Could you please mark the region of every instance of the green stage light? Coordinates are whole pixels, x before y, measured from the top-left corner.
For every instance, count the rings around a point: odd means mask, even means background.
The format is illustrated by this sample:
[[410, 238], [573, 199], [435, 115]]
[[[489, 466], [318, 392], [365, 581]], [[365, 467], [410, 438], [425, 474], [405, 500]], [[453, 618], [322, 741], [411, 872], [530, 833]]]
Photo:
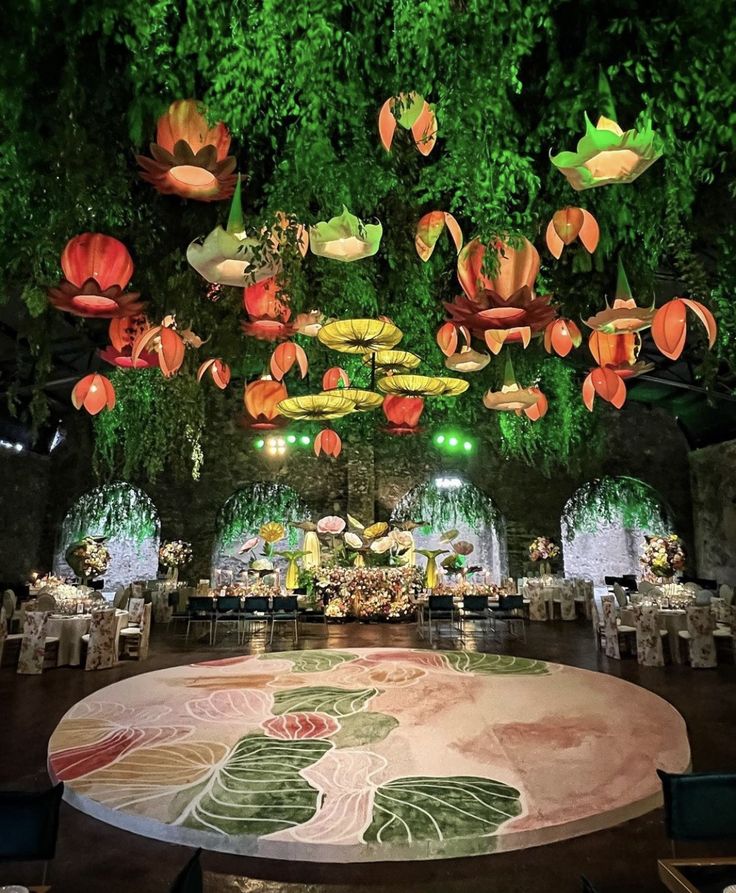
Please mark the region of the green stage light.
[[288, 443], [292, 444], [296, 443], [297, 439], [295, 435], [291, 434], [286, 437], [286, 439]]
[[458, 445], [458, 438], [453, 436], [448, 439], [448, 444], [453, 447]]
[[445, 440], [445, 438], [444, 434], [438, 434], [435, 438], [435, 442], [438, 444], [443, 444]]
[[310, 437], [306, 435], [302, 435], [300, 438], [300, 443], [303, 445], [308, 445], [310, 442]]
[[259, 439], [254, 442], [254, 447], [257, 449], [261, 449], [264, 447], [264, 443], [265, 443], [263, 439]]
[[471, 451], [473, 447], [472, 443], [469, 441], [465, 441], [463, 445], [464, 450], [467, 451]]

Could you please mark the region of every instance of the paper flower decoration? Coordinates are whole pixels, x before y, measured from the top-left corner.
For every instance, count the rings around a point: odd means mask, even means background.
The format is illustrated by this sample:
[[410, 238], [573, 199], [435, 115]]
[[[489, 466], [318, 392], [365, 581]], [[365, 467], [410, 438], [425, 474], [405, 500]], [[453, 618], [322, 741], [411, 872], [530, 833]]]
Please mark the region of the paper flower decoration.
[[355, 550], [363, 548], [363, 542], [359, 536], [352, 532], [348, 532], [344, 534], [344, 539], [345, 543], [350, 549]]
[[80, 317], [97, 318], [129, 317], [140, 313], [143, 307], [137, 292], [123, 293], [133, 274], [134, 267], [129, 252], [123, 243], [113, 237], [96, 233], [85, 233], [72, 238], [66, 245], [61, 257], [61, 266], [65, 278], [59, 285], [48, 289], [49, 302], [57, 309]]
[[339, 389], [327, 389], [321, 393], [330, 395], [335, 393], [352, 401], [354, 405], [354, 410], [360, 412], [371, 411], [380, 407], [384, 399], [381, 395], [377, 394], [372, 391], [355, 388], [343, 388]]
[[422, 397], [415, 397], [395, 395], [390, 395], [385, 397], [382, 408], [388, 423], [385, 432], [394, 435], [405, 435], [414, 434], [419, 431], [419, 423], [424, 407], [424, 401]]
[[299, 313], [293, 321], [293, 326], [296, 333], [309, 337], [316, 337], [322, 326], [323, 315], [321, 311], [317, 310]]
[[593, 331], [589, 337], [588, 343], [590, 352], [599, 366], [609, 368], [623, 379], [635, 377], [649, 371], [654, 368], [653, 363], [637, 362], [641, 341], [640, 337], [636, 334], [609, 334]]
[[222, 121], [210, 129], [196, 99], [175, 101], [157, 123], [156, 142], [149, 145], [152, 158], [140, 155], [136, 156], [137, 163], [144, 169], [139, 175], [163, 194], [175, 194], [184, 198], [205, 201], [219, 201], [232, 195], [236, 182], [235, 170], [236, 159], [228, 154], [231, 136]]
[[425, 570], [424, 585], [426, 589], [431, 590], [437, 587], [439, 580], [439, 572], [436, 560], [440, 555], [447, 554], [448, 550], [443, 549], [437, 550], [432, 550], [418, 549], [417, 552], [427, 558], [427, 562]]
[[446, 227], [455, 245], [456, 251], [459, 253], [463, 245], [463, 235], [459, 225], [453, 215], [447, 212], [439, 211], [433, 211], [424, 215], [417, 224], [415, 239], [415, 247], [420, 258], [424, 263], [430, 259], [437, 241], [442, 232]]
[[445, 322], [438, 330], [436, 336], [436, 341], [443, 354], [448, 357], [457, 352], [459, 339], [459, 335], [462, 334], [467, 346], [470, 342], [470, 334], [467, 328], [463, 326], [459, 326], [451, 322]]
[[280, 289], [274, 278], [269, 278], [244, 289], [243, 301], [244, 307], [249, 316], [249, 321], [240, 323], [244, 334], [265, 341], [276, 341], [291, 337], [295, 332], [295, 327], [289, 323], [291, 312], [287, 297]]
[[376, 319], [352, 319], [334, 321], [323, 326], [317, 336], [318, 340], [327, 347], [336, 351], [354, 354], [361, 354], [375, 352], [395, 347], [403, 336], [401, 330], [390, 322]]
[[188, 263], [209, 282], [222, 285], [237, 286], [251, 285], [278, 274], [282, 267], [278, 243], [272, 238], [260, 238], [247, 235], [243, 216], [240, 179], [239, 178], [232, 201], [226, 228], [218, 226], [203, 239], [196, 239], [188, 246], [186, 254]]
[[157, 354], [161, 370], [165, 377], [170, 377], [178, 371], [183, 362], [185, 351], [185, 344], [181, 337], [172, 328], [161, 325], [152, 327], [142, 332], [134, 341], [131, 354], [134, 365], [145, 351], [151, 351]]
[[366, 540], [375, 540], [385, 535], [388, 531], [389, 527], [388, 522], [376, 522], [364, 529], [363, 534]]
[[280, 541], [285, 537], [286, 533], [284, 526], [280, 523], [271, 521], [262, 525], [259, 531], [259, 536], [267, 543], [272, 545]]
[[270, 368], [273, 378], [279, 381], [290, 371], [292, 367], [296, 364], [302, 379], [305, 377], [308, 369], [308, 360], [305, 352], [301, 346], [290, 341], [286, 341], [279, 345], [272, 354], [270, 361]]
[[528, 346], [532, 336], [544, 330], [555, 319], [556, 310], [550, 306], [551, 295], [535, 297], [528, 286], [524, 286], [507, 299], [502, 299], [493, 291], [480, 292], [474, 301], [462, 296], [457, 296], [454, 301], [445, 303], [445, 309], [453, 322], [468, 329], [476, 337], [484, 340], [492, 353], [497, 354], [505, 343], [521, 343], [524, 347]]
[[200, 366], [197, 373], [197, 380], [199, 383], [205, 374], [209, 374], [215, 384], [219, 389], [224, 390], [229, 383], [231, 376], [231, 371], [229, 366], [220, 359], [216, 358], [211, 358], [203, 362]]
[[595, 397], [598, 396], [602, 399], [612, 404], [615, 408], [619, 409], [623, 406], [627, 395], [626, 386], [623, 380], [613, 369], [606, 367], [597, 367], [590, 372], [584, 381], [582, 389], [583, 400], [588, 410], [592, 411]]
[[274, 381], [269, 375], [263, 377], [246, 385], [244, 392], [244, 403], [247, 415], [248, 427], [258, 430], [270, 430], [278, 427], [278, 419], [280, 415], [277, 405], [288, 397], [286, 386], [281, 382]]
[[345, 520], [337, 516], [326, 516], [317, 521], [317, 532], [322, 534], [339, 535], [345, 530], [346, 524]]
[[578, 238], [586, 250], [591, 254], [595, 251], [599, 241], [600, 233], [598, 224], [594, 216], [587, 211], [577, 207], [567, 207], [556, 212], [549, 223], [546, 232], [546, 243], [549, 250], [554, 257], [559, 259], [564, 248], [569, 245]]
[[555, 352], [560, 357], [566, 357], [573, 348], [579, 347], [582, 341], [582, 337], [579, 327], [570, 319], [557, 319], [546, 326], [544, 337], [544, 348], [549, 353]]
[[98, 373], [94, 373], [86, 376], [76, 383], [72, 391], [71, 398], [73, 406], [78, 410], [83, 408], [91, 415], [96, 415], [104, 409], [112, 410], [115, 405], [115, 392], [112, 383], [104, 376]]
[[100, 357], [108, 363], [121, 368], [152, 368], [158, 366], [158, 355], [154, 352], [142, 351], [135, 363], [132, 358], [132, 346], [136, 338], [149, 327], [149, 323], [144, 314], [138, 314], [134, 316], [113, 318], [110, 322], [109, 331], [110, 345], [100, 352]]
[[324, 391], [342, 388], [348, 388], [350, 385], [350, 379], [346, 371], [339, 367], [330, 367], [324, 374], [322, 380], [322, 387]]
[[625, 131], [614, 121], [601, 115], [595, 127], [585, 113], [585, 134], [578, 143], [576, 152], [564, 151], [550, 157], [552, 164], [560, 170], [573, 188], [578, 191], [613, 183], [631, 183], [662, 155], [662, 142], [648, 122], [640, 132], [633, 129]]
[[487, 409], [497, 411], [523, 411], [537, 404], [539, 395], [530, 388], [521, 388], [516, 380], [511, 360], [507, 359], [505, 368], [504, 381], [500, 391], [487, 391], [483, 398], [483, 404]]
[[607, 306], [606, 310], [600, 312], [586, 321], [586, 325], [595, 330], [610, 334], [619, 333], [633, 333], [638, 332], [651, 326], [655, 313], [654, 307], [649, 308], [639, 307], [633, 297], [623, 265], [619, 257], [617, 284], [613, 307]]
[[395, 373], [403, 373], [408, 372], [418, 367], [421, 363], [421, 358], [411, 352], [402, 350], [380, 350], [373, 354], [368, 354], [364, 356], [363, 363], [369, 366], [375, 366], [376, 370], [386, 374]]
[[380, 223], [372, 224], [365, 224], [343, 206], [343, 213], [325, 222], [321, 222], [309, 228], [310, 248], [313, 254], [342, 262], [352, 262], [377, 254], [382, 234], [382, 227]]
[[314, 452], [317, 457], [323, 454], [332, 458], [336, 458], [340, 455], [342, 447], [342, 441], [338, 434], [332, 429], [324, 429], [317, 434], [314, 443]]
[[[479, 292], [492, 291], [497, 298], [507, 300], [525, 286], [532, 291], [540, 266], [540, 258], [536, 249], [528, 239], [522, 238], [518, 248], [502, 242], [496, 243], [492, 248], [496, 256], [496, 265], [486, 261], [486, 247], [478, 239], [474, 239], [463, 248], [458, 257], [457, 272], [459, 282], [468, 299], [475, 300]], [[490, 278], [484, 270], [484, 266], [497, 267], [497, 273]]]
[[489, 354], [474, 349], [466, 345], [461, 347], [459, 352], [453, 354], [445, 359], [445, 366], [453, 371], [463, 373], [472, 373], [479, 372], [487, 366], [491, 359]]
[[691, 310], [695, 314], [706, 330], [709, 349], [714, 346], [717, 334], [717, 325], [713, 314], [702, 304], [694, 300], [682, 298], [675, 298], [665, 304], [657, 310], [652, 323], [652, 336], [656, 346], [662, 354], [673, 361], [679, 358], [683, 350], [687, 334], [687, 309]]
[[532, 421], [536, 421], [545, 416], [548, 410], [548, 401], [546, 395], [537, 387], [532, 387], [527, 390], [537, 397], [536, 403], [521, 410], [517, 410], [517, 416], [523, 414]]
[[382, 145], [389, 153], [393, 141], [397, 125], [411, 132], [415, 147], [425, 156], [431, 152], [436, 142], [437, 122], [434, 110], [421, 95], [415, 92], [411, 92], [387, 99], [379, 113], [379, 132]]
[[295, 420], [314, 421], [337, 419], [349, 414], [355, 410], [355, 403], [340, 394], [334, 393], [321, 394], [287, 398], [278, 403], [278, 411], [287, 418]]
[[384, 377], [378, 380], [377, 388], [386, 394], [413, 397], [441, 396], [445, 390], [445, 383], [442, 378], [425, 376], [413, 374], [404, 375], [395, 375]]

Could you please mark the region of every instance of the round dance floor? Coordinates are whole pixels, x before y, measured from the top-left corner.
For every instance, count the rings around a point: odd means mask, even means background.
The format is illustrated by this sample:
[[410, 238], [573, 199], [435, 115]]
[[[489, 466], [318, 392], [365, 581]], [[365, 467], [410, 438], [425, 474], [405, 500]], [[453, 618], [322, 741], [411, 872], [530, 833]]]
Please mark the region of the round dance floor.
[[530, 847], [597, 830], [651, 810], [661, 802], [656, 767], [675, 773], [688, 770], [690, 755], [684, 720], [668, 703], [644, 689], [607, 675], [535, 660], [470, 652], [439, 652], [376, 648], [269, 653], [190, 665], [139, 675], [97, 691], [74, 706], [59, 723], [49, 743], [49, 773], [66, 784], [65, 799], [83, 812], [130, 832], [206, 849], [271, 858], [329, 862], [350, 862], [448, 858]]

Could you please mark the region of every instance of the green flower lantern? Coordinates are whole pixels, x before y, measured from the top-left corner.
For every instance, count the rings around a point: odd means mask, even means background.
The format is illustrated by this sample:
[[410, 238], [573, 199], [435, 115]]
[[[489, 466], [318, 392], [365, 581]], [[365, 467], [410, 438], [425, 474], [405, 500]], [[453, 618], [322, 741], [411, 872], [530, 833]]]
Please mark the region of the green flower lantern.
[[377, 254], [382, 235], [382, 226], [379, 222], [375, 224], [365, 224], [343, 206], [343, 213], [325, 222], [320, 222], [310, 227], [309, 234], [310, 247], [313, 254], [344, 262], [356, 261]]

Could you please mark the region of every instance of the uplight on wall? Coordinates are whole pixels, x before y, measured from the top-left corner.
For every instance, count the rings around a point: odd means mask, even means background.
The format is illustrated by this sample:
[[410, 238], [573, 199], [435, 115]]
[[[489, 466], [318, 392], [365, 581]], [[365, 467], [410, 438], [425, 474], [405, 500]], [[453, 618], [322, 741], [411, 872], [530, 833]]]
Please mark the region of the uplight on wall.
[[257, 450], [262, 451], [270, 457], [284, 457], [291, 447], [300, 448], [309, 447], [312, 442], [312, 438], [308, 435], [303, 434], [287, 433], [288, 434], [273, 435], [258, 438], [253, 441], [253, 447]]
[[435, 479], [435, 484], [436, 488], [441, 490], [458, 489], [462, 487], [464, 482], [460, 478], [454, 477], [439, 477]]
[[472, 453], [475, 447], [475, 441], [459, 432], [449, 431], [451, 432], [439, 432], [433, 436], [433, 442], [435, 446], [446, 452], [456, 454], [468, 454]]

